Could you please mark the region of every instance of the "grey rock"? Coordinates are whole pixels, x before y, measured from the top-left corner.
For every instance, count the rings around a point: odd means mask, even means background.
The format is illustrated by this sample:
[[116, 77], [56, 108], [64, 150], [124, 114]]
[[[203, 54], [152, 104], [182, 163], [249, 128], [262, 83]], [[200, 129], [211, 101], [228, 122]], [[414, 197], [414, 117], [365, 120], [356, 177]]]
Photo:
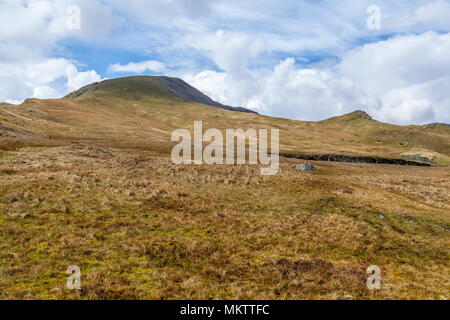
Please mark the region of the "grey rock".
[[354, 116], [353, 120], [354, 119], [360, 118], [370, 120], [374, 120], [368, 113], [362, 110], [358, 110], [354, 112], [350, 114], [350, 115]]
[[432, 160], [425, 157], [422, 157], [418, 155], [413, 155], [409, 156], [403, 156], [403, 159], [408, 160], [420, 162], [429, 164], [434, 165], [432, 164], [437, 164], [436, 162]]
[[314, 165], [309, 163], [305, 163], [298, 165], [296, 168], [297, 170], [310, 172], [315, 171], [316, 171], [316, 169]]
[[280, 157], [293, 158], [308, 161], [323, 161], [338, 162], [361, 163], [386, 164], [400, 165], [413, 166], [423, 166], [430, 167], [432, 164], [421, 162], [408, 160], [395, 158], [386, 158], [375, 156], [351, 156], [335, 154], [298, 154], [280, 153]]

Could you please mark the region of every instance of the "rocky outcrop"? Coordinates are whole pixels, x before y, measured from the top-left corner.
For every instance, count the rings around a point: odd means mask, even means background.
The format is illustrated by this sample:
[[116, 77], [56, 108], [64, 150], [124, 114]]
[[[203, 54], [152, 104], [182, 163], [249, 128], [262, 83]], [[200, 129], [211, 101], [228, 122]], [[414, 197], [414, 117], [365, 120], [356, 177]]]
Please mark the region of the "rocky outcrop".
[[296, 168], [297, 170], [302, 171], [311, 172], [316, 171], [316, 169], [314, 165], [309, 163], [305, 163], [298, 165]]
[[408, 160], [420, 162], [425, 163], [432, 165], [438, 164], [437, 163], [427, 158], [419, 156], [420, 155], [409, 155], [407, 156], [403, 156], [403, 159]]
[[324, 161], [337, 162], [360, 163], [385, 164], [399, 165], [412, 166], [430, 166], [432, 164], [402, 159], [387, 158], [372, 156], [352, 156], [333, 154], [312, 155], [302, 154], [293, 154], [281, 153], [280, 156], [290, 158], [292, 158], [310, 161]]
[[362, 119], [373, 120], [373, 118], [366, 112], [362, 110], [358, 110], [352, 113], [348, 114], [348, 116], [354, 119]]

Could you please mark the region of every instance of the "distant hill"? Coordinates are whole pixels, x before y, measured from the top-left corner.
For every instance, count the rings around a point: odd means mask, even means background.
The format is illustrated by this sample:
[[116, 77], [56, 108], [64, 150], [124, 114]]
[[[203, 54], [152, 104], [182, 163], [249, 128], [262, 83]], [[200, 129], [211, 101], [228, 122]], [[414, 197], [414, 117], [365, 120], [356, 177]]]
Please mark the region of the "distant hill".
[[366, 112], [361, 110], [358, 110], [353, 112], [341, 116], [333, 117], [322, 121], [325, 122], [339, 122], [344, 121], [363, 120], [367, 120], [374, 121], [374, 119]]
[[104, 97], [109, 96], [124, 99], [138, 101], [143, 99], [147, 96], [164, 98], [169, 99], [179, 99], [202, 104], [227, 110], [248, 113], [257, 113], [245, 108], [228, 106], [218, 103], [207, 96], [181, 79], [162, 76], [135, 76], [108, 80], [91, 84], [69, 94], [65, 97], [66, 99], [82, 97], [88, 95], [100, 96]]
[[444, 123], [431, 123], [433, 124], [424, 125], [425, 127], [432, 128], [436, 128], [440, 127], [449, 128], [450, 130], [450, 124]]

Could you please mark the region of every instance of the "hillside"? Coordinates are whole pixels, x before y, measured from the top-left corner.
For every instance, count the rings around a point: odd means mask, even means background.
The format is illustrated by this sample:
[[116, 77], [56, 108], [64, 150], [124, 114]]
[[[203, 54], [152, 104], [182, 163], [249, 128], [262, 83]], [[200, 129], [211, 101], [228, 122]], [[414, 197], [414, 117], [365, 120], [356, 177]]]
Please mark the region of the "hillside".
[[[19, 106], [0, 104], [0, 299], [323, 299], [448, 299], [450, 208], [448, 197], [450, 190], [450, 136], [442, 126], [399, 126], [378, 122], [362, 111], [317, 122], [296, 121], [216, 108], [188, 97], [193, 90], [168, 92], [170, 85], [159, 87], [167, 78], [126, 78], [88, 86], [62, 99], [47, 100], [29, 99]], [[280, 130], [281, 147], [280, 172], [274, 176], [260, 176], [259, 165], [174, 165], [170, 159], [172, 130], [181, 128], [192, 129], [195, 120], [203, 120], [204, 128], [276, 128]], [[317, 171], [308, 174], [294, 169], [302, 162], [298, 156], [317, 156], [320, 160], [347, 157], [391, 159], [434, 164], [430, 166], [403, 166], [381, 161], [377, 164], [314, 161]], [[68, 265], [78, 265], [82, 272], [82, 290], [75, 292], [65, 289]], [[367, 268], [375, 264], [382, 269], [383, 290], [371, 291], [366, 288]]]
[[[103, 144], [120, 141], [127, 145], [140, 144], [147, 148], [170, 149], [170, 136], [172, 131], [179, 128], [192, 128], [194, 120], [203, 120], [205, 129], [210, 128], [278, 128], [281, 132], [281, 148], [284, 153], [333, 154], [359, 155], [401, 158], [412, 155], [429, 158], [439, 164], [450, 164], [450, 140], [445, 127], [398, 126], [377, 122], [361, 111], [319, 122], [308, 122], [274, 118], [245, 112], [239, 113], [224, 110], [224, 106], [216, 108], [206, 106], [211, 100], [180, 80], [163, 77], [129, 77], [90, 85], [70, 94], [65, 99], [47, 100], [29, 99], [18, 107], [10, 106], [0, 107], [0, 121], [5, 125], [18, 130], [30, 131], [40, 138], [48, 137], [48, 143], [57, 144], [81, 140], [96, 141]], [[26, 145], [27, 137], [14, 143]], [[191, 102], [200, 99], [203, 103]]]
[[109, 98], [115, 97], [132, 101], [138, 101], [144, 99], [149, 96], [170, 100], [182, 100], [211, 106], [226, 110], [250, 113], [257, 113], [244, 108], [226, 106], [214, 101], [210, 98], [198, 90], [179, 78], [163, 77], [139, 76], [108, 80], [88, 85], [78, 90], [67, 95], [66, 99], [90, 96], [106, 97]]

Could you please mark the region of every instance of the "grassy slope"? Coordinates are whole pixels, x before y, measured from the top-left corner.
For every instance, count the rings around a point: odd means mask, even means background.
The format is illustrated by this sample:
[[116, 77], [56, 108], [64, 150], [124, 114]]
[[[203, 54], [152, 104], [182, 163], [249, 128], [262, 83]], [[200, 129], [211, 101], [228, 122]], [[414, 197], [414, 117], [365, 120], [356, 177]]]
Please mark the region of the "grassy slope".
[[[172, 130], [180, 128], [192, 128], [194, 120], [203, 120], [205, 129], [212, 127], [220, 129], [231, 128], [280, 128], [281, 148], [288, 152], [323, 152], [378, 155], [383, 156], [399, 157], [405, 154], [427, 155], [441, 164], [450, 164], [450, 128], [447, 134], [442, 128], [434, 129], [417, 126], [396, 126], [359, 118], [350, 120], [342, 117], [320, 122], [306, 122], [275, 118], [258, 115], [237, 113], [169, 98], [163, 95], [155, 94], [134, 100], [104, 97], [104, 93], [97, 92], [96, 95], [88, 94], [77, 99], [47, 100], [28, 100], [14, 112], [25, 118], [5, 119], [5, 114], [0, 111], [0, 120], [10, 124], [13, 119], [16, 125], [34, 132], [58, 139], [90, 139], [107, 143], [114, 140], [131, 142], [150, 148], [156, 143], [159, 147], [168, 143]], [[37, 109], [39, 113], [30, 113], [25, 110], [31, 108]], [[12, 108], [2, 108], [8, 111]]]
[[[374, 298], [448, 298], [450, 207], [447, 200], [450, 174], [446, 168], [419, 168], [328, 163], [318, 164], [318, 172], [304, 175], [293, 169], [298, 162], [283, 159], [281, 174], [271, 177], [260, 177], [258, 168], [246, 166], [200, 167], [193, 166], [181, 167], [170, 164], [170, 159], [149, 151], [74, 146], [54, 148], [24, 149], [1, 160], [0, 221], [1, 298], [101, 298], [173, 299], [178, 298], [275, 298], [367, 299]], [[365, 268], [374, 263], [383, 269], [383, 290], [373, 293], [365, 288]], [[80, 266], [83, 273], [81, 294], [65, 290], [66, 267], [73, 264]]]
[[[447, 167], [424, 168], [358, 164], [319, 163], [317, 173], [307, 174], [293, 170], [298, 160], [283, 159], [280, 175], [262, 178], [256, 166], [174, 166], [168, 157], [170, 133], [173, 129], [192, 126], [194, 120], [204, 120], [205, 127], [230, 128], [280, 128], [283, 150], [295, 152], [334, 152], [398, 156], [404, 153], [427, 153], [448, 164], [450, 138], [446, 133], [416, 126], [398, 127], [363, 119], [349, 120], [344, 117], [317, 123], [301, 122], [225, 111], [161, 97], [146, 97], [131, 103], [126, 99], [87, 96], [78, 99], [52, 100], [30, 100], [13, 110], [8, 106], [0, 109], [0, 122], [18, 131], [3, 133], [0, 145], [9, 150], [0, 154], [0, 298], [150, 298], [154, 299], [195, 298], [320, 298], [324, 299], [417, 298], [448, 299], [450, 205], [449, 207], [450, 173]], [[366, 268], [371, 264], [379, 265], [383, 272], [383, 290], [371, 293], [365, 286]], [[82, 268], [82, 292], [76, 293], [65, 290], [66, 268], [74, 263]], [[39, 112], [33, 114], [26, 110], [32, 107]]]

